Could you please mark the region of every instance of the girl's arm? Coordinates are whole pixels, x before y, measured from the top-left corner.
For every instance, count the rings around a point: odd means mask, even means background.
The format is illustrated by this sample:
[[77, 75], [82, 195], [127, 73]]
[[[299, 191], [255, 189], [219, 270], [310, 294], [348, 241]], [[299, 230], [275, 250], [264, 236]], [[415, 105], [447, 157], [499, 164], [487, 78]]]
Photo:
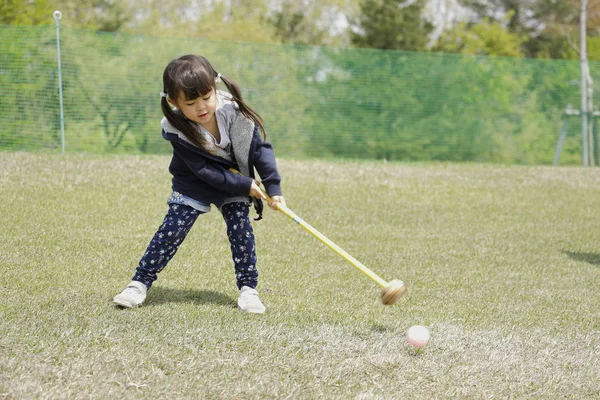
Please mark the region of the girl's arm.
[[235, 194], [244, 195], [248, 195], [252, 193], [253, 185], [256, 185], [253, 179], [230, 171], [223, 166], [216, 163], [209, 163], [205, 158], [200, 156], [196, 153], [177, 143], [171, 142], [174, 149], [174, 155], [182, 160], [193, 173], [200, 179], [210, 185], [222, 191]]
[[281, 178], [277, 170], [275, 157], [272, 145], [268, 142], [262, 141], [260, 137], [257, 129], [254, 130], [254, 140], [256, 140], [256, 149], [254, 155], [254, 165], [260, 176], [265, 189], [271, 200], [269, 204], [269, 208], [276, 209], [279, 204], [286, 206], [285, 200], [282, 194], [281, 184]]
[[268, 142], [261, 140], [256, 129], [254, 140], [257, 140], [256, 148], [254, 154], [254, 165], [259, 175], [267, 193], [271, 197], [278, 196], [282, 196], [281, 179], [277, 169], [275, 157], [272, 145]]

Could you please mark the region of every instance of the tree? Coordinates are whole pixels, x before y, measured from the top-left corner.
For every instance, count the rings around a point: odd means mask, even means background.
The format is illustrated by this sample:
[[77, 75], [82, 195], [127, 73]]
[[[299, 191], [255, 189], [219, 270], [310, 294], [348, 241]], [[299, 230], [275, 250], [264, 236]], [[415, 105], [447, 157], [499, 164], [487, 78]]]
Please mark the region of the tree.
[[283, 3], [281, 10], [276, 10], [269, 19], [269, 21], [275, 29], [275, 33], [282, 43], [289, 44], [318, 44], [322, 42], [325, 32], [319, 29], [315, 29], [314, 22], [303, 12], [295, 6], [296, 2], [286, 2]]
[[578, 7], [575, 0], [460, 0], [461, 4], [471, 10], [475, 15], [474, 23], [478, 23], [484, 20], [502, 24], [508, 32], [526, 37], [521, 46], [521, 53], [527, 57], [539, 57], [566, 58], [568, 54], [567, 50], [570, 32], [577, 30], [578, 22]]
[[12, 24], [19, 25], [36, 25], [46, 23], [52, 20], [52, 6], [45, 0], [33, 2], [25, 0], [0, 0], [0, 24], [4, 24], [8, 25]]
[[58, 6], [53, 2], [46, 0], [33, 1], [27, 0], [0, 0], [0, 24], [25, 25], [43, 25], [53, 23], [52, 13], [57, 9], [63, 13], [63, 20], [61, 21], [64, 25], [110, 32], [118, 31], [130, 18], [126, 3], [109, 0], [63, 0]]
[[277, 35], [282, 43], [291, 44], [346, 46], [350, 45], [348, 27], [349, 21], [354, 20], [359, 13], [359, 0], [279, 0], [269, 3], [273, 6], [269, 7], [268, 18], [271, 24], [275, 27]]
[[0, 63], [0, 86], [6, 95], [1, 102], [0, 111], [4, 129], [0, 134], [0, 145], [15, 149], [21, 149], [47, 147], [59, 147], [60, 139], [57, 134], [60, 122], [57, 113], [58, 95], [56, 88], [56, 70], [55, 66], [56, 50], [51, 29], [0, 25], [0, 52], [2, 61]]
[[267, 10], [263, 1], [234, 0], [230, 1], [190, 0], [175, 0], [167, 2], [160, 0], [131, 0], [133, 17], [130, 23], [123, 28], [124, 32], [140, 33], [155, 36], [163, 36], [187, 38], [198, 38], [208, 40], [269, 43], [278, 42], [273, 26], [267, 21], [266, 14]]
[[474, 12], [477, 16], [477, 20], [487, 18], [493, 21], [500, 22], [506, 22], [507, 30], [510, 32], [529, 35], [535, 35], [540, 33], [550, 24], [559, 23], [576, 19], [577, 13], [570, 3], [573, 0], [461, 0], [459, 2]]
[[[469, 54], [520, 57], [522, 56], [522, 45], [527, 39], [526, 35], [508, 32], [501, 23], [490, 21], [487, 17], [480, 22], [470, 26], [465, 22], [458, 24], [455, 28], [444, 33], [433, 48], [434, 51]], [[510, 17], [510, 12], [506, 17]]]
[[355, 23], [351, 36], [352, 43], [356, 46], [383, 49], [414, 50], [425, 50], [429, 41], [428, 36], [433, 31], [433, 25], [422, 17], [424, 5], [424, 0], [409, 1], [395, 0], [365, 0], [361, 5], [361, 15]]
[[[543, 32], [555, 40], [560, 41], [562, 48], [561, 58], [570, 59], [579, 59], [579, 2], [578, 0], [570, 0], [571, 6], [570, 14], [571, 16], [570, 20], [551, 25]], [[589, 0], [586, 13], [587, 15], [587, 36], [589, 41], [593, 41], [600, 36], [600, 0]], [[600, 60], [599, 54], [592, 47], [588, 53], [589, 59]]]

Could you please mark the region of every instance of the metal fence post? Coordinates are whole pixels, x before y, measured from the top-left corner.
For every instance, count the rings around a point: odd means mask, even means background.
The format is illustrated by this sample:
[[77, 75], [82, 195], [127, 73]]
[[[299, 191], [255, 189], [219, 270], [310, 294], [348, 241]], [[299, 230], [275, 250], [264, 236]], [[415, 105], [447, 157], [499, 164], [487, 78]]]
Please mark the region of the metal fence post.
[[56, 22], [57, 51], [58, 67], [58, 82], [59, 88], [60, 110], [61, 139], [62, 150], [62, 154], [66, 153], [65, 152], [65, 142], [64, 119], [63, 101], [62, 80], [61, 58], [60, 43], [60, 24], [59, 22], [62, 17], [62, 13], [57, 10], [53, 12], [53, 16]]

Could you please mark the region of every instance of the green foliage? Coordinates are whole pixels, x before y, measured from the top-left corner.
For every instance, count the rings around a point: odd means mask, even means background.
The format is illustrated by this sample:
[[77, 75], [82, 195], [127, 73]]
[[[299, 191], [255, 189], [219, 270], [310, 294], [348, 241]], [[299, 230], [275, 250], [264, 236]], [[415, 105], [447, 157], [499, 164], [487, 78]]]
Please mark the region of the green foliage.
[[[352, 46], [386, 49], [413, 50], [426, 50], [435, 44], [431, 35], [433, 26], [423, 18], [423, 8], [427, 0], [410, 1], [398, 0], [340, 0], [304, 1], [280, 0], [276, 1], [224, 0], [121, 0], [65, 0], [61, 2], [16, 0], [0, 0], [0, 24], [27, 25], [53, 24], [52, 12], [59, 8], [64, 16], [61, 23], [65, 26], [109, 32], [122, 32], [160, 36], [188, 38], [194, 37], [206, 40], [247, 41], [263, 43], [278, 43], [302, 45]], [[504, 0], [460, 0], [460, 4], [470, 12], [459, 12], [458, 24], [450, 24], [445, 37], [457, 39], [458, 44], [447, 40], [436, 46], [442, 51], [480, 54], [560, 58], [567, 58], [569, 41], [576, 42], [578, 26], [578, 4], [570, 0], [530, 0], [526, 1]], [[588, 11], [589, 35], [595, 36], [600, 20], [593, 0]], [[446, 11], [451, 15], [457, 12], [453, 2]], [[515, 41], [522, 45], [517, 51]], [[487, 36], [483, 44], [481, 36]]]
[[32, 1], [26, 0], [0, 0], [0, 24], [31, 25], [36, 25], [46, 23], [52, 21], [52, 4], [47, 0]]
[[476, 13], [479, 19], [493, 18], [498, 22], [506, 21], [507, 30], [513, 33], [522, 34], [534, 36], [540, 31], [546, 28], [553, 28], [558, 24], [572, 23], [577, 21], [578, 11], [578, 4], [574, 4], [573, 0], [524, 0], [459, 0], [459, 2], [470, 10]]
[[487, 1], [475, 0], [459, 0], [460, 3], [476, 15], [474, 27], [483, 21], [491, 20], [491, 24], [500, 23], [510, 34], [518, 36], [521, 40], [521, 53], [527, 57], [542, 57], [562, 58], [565, 53], [566, 36], [569, 31], [578, 29], [578, 3], [571, 0], [491, 0]]
[[324, 35], [323, 30], [316, 30], [310, 19], [299, 7], [294, 7], [299, 3], [295, 2], [284, 2], [281, 11], [275, 11], [269, 21], [275, 29], [276, 34], [280, 39], [282, 43], [290, 44], [317, 44], [322, 43]]
[[216, 2], [205, 10], [197, 19], [185, 22], [180, 20], [176, 22], [174, 26], [165, 27], [169, 36], [175, 36], [187, 38], [201, 38], [205, 40], [234, 41], [240, 41], [260, 43], [269, 43], [278, 42], [273, 28], [265, 19], [266, 6], [261, 2], [239, 1], [228, 2]]
[[361, 52], [323, 49], [319, 59], [315, 63], [315, 76], [324, 76], [316, 85], [320, 93], [307, 110], [312, 122], [310, 155], [397, 160], [417, 160], [474, 161], [508, 163], [551, 163], [560, 127], [561, 115], [568, 102], [577, 97], [577, 89], [568, 82], [577, 75], [577, 64], [564, 62], [560, 64], [521, 59], [465, 56], [442, 54], [362, 50]]
[[330, 0], [312, 1], [280, 0], [274, 4], [270, 2], [271, 7], [266, 13], [268, 22], [275, 28], [276, 37], [284, 44], [337, 46], [350, 46], [349, 31], [347, 27], [348, 21], [354, 20], [361, 13], [359, 5], [360, 0]]
[[[587, 38], [587, 51], [589, 60], [600, 60], [600, 36], [591, 36]], [[571, 46], [568, 46], [565, 51], [564, 59], [579, 60], [580, 57], [579, 52], [579, 47], [575, 48]]]
[[0, 41], [0, 87], [5, 95], [0, 102], [0, 116], [3, 126], [0, 132], [0, 143], [3, 148], [28, 149], [51, 147], [58, 147], [60, 143], [59, 131], [60, 121], [57, 110], [58, 103], [55, 38], [51, 30], [36, 27], [14, 28], [0, 25], [0, 36], [7, 39]]
[[[161, 80], [164, 67], [172, 58], [196, 51], [206, 56], [219, 72], [230, 77], [240, 84], [244, 96], [265, 119], [268, 137], [276, 146], [278, 155], [300, 157], [306, 156], [409, 160], [469, 161], [536, 164], [548, 164], [552, 161], [565, 107], [570, 104], [577, 109], [579, 67], [578, 62], [420, 52], [299, 46], [152, 37], [148, 36], [104, 33], [64, 28], [61, 42], [67, 151], [166, 153], [171, 150], [160, 134], [161, 113], [158, 93], [163, 90]], [[1, 123], [0, 146], [4, 149], [60, 148], [61, 143], [54, 26], [31, 28], [2, 26], [2, 35], [13, 39], [0, 42], [0, 90], [14, 95], [5, 97], [0, 106]], [[573, 120], [561, 162], [577, 163], [580, 152], [577, 123]], [[598, 65], [591, 63], [592, 78], [597, 81]]]
[[341, 16], [356, 13], [358, 0], [331, 0], [304, 2], [285, 0], [274, 2], [264, 0], [254, 1], [238, 0], [232, 1], [190, 0], [175, 0], [167, 2], [159, 0], [130, 0], [129, 8], [136, 17], [123, 27], [122, 31], [147, 34], [151, 35], [189, 38], [194, 37], [206, 40], [247, 41], [261, 43], [279, 43], [320, 45], [347, 44], [346, 31], [335, 26]]
[[521, 49], [526, 39], [526, 36], [507, 31], [500, 22], [491, 22], [488, 18], [472, 26], [466, 23], [461, 23], [441, 36], [435, 46], [434, 50], [444, 52], [497, 56], [522, 57]]
[[418, 50], [426, 49], [428, 42], [428, 35], [433, 29], [433, 25], [422, 17], [424, 0], [418, 0], [407, 6], [404, 0], [365, 0], [361, 5], [361, 12], [356, 23], [356, 32], [351, 33], [352, 43], [356, 46], [383, 49]]
[[112, 32], [119, 31], [129, 20], [131, 16], [124, 3], [111, 0], [63, 0], [59, 2], [44, 0], [0, 0], [0, 24], [27, 25], [42, 25], [54, 23], [53, 14], [54, 10], [60, 10], [63, 15], [62, 24], [69, 26]]
[[[86, 31], [75, 32], [66, 29], [64, 33], [64, 48], [71, 50], [65, 52], [64, 90], [65, 102], [65, 117], [67, 121], [86, 122], [93, 132], [100, 131], [104, 133], [105, 143], [105, 151], [121, 151], [124, 145], [123, 140], [132, 135], [137, 136], [138, 151], [145, 151], [146, 140], [143, 128], [149, 118], [160, 121], [158, 92], [162, 89], [155, 78], [161, 76], [162, 72], [156, 62], [149, 62], [155, 53], [149, 50], [156, 43], [150, 38], [93, 33]], [[156, 132], [161, 132], [157, 121]]]
[[127, 9], [127, 3], [125, 2], [110, 0], [71, 0], [67, 1], [61, 1], [59, 8], [63, 13], [63, 18], [62, 23], [67, 26], [90, 29], [107, 32], [117, 32], [132, 18], [133, 12]]
[[[573, 49], [567, 38], [567, 34], [560, 34], [543, 32], [534, 38], [529, 37], [523, 46], [523, 53], [529, 56], [539, 58], [562, 59], [577, 59], [578, 56], [573, 57]], [[590, 59], [594, 59], [591, 56]]]

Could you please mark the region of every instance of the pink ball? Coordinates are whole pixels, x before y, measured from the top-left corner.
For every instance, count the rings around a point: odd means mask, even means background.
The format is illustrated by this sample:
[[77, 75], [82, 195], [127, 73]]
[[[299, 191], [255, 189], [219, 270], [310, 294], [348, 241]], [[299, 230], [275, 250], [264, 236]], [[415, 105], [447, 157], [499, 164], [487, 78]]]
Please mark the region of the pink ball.
[[430, 338], [430, 332], [425, 326], [416, 325], [409, 328], [407, 332], [407, 339], [409, 343], [413, 346], [417, 348], [421, 348], [427, 344]]

